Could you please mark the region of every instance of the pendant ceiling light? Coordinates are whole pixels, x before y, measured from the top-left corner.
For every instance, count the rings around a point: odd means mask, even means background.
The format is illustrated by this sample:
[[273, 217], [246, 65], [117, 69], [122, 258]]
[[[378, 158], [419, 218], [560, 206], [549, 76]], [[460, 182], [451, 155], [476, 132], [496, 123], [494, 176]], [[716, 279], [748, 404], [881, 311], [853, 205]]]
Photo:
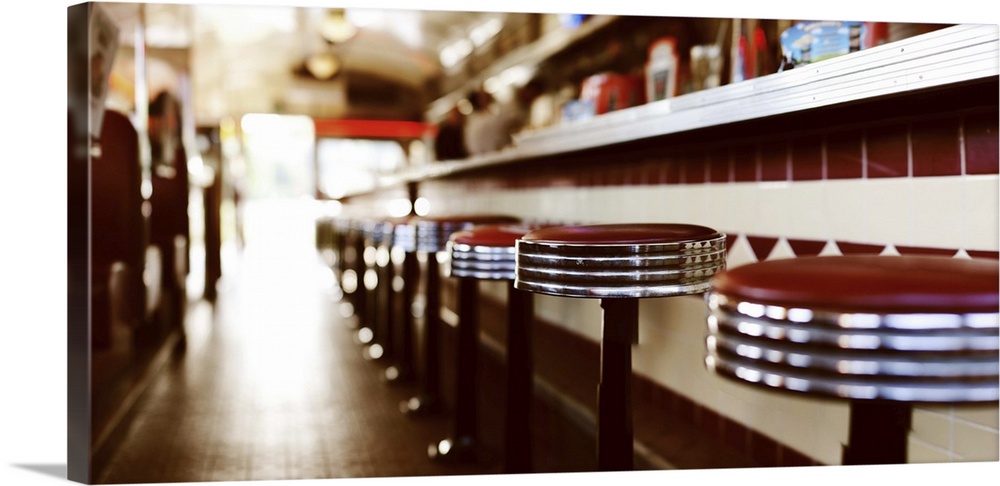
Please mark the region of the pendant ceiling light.
[[338, 44], [348, 41], [356, 35], [358, 31], [358, 27], [354, 25], [348, 20], [344, 9], [329, 9], [325, 18], [320, 27], [320, 35], [327, 41], [334, 44]]
[[306, 61], [306, 68], [311, 75], [321, 80], [328, 80], [334, 77], [340, 71], [341, 65], [340, 59], [334, 54], [327, 52], [321, 52], [308, 57]]

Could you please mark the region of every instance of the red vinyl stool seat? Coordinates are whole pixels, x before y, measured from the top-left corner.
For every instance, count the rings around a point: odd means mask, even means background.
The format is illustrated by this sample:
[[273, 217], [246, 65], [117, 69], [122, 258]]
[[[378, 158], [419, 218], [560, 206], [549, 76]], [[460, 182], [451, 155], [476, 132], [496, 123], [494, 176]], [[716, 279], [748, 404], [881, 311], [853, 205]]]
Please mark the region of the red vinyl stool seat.
[[530, 327], [533, 317], [532, 294], [514, 288], [515, 268], [515, 245], [518, 238], [539, 227], [516, 224], [490, 224], [476, 226], [452, 234], [447, 246], [451, 257], [448, 273], [459, 280], [459, 344], [458, 355], [455, 435], [451, 438], [430, 446], [429, 451], [433, 457], [449, 456], [461, 459], [475, 460], [478, 454], [477, 412], [478, 280], [503, 280], [508, 282], [507, 317], [507, 385], [506, 389], [504, 473], [525, 473], [531, 471], [530, 410], [532, 394], [532, 359], [530, 341]]
[[598, 415], [597, 460], [599, 470], [608, 471], [633, 469], [633, 437], [631, 399], [631, 345], [638, 340], [638, 298], [667, 297], [702, 293], [708, 289], [711, 277], [725, 266], [726, 235], [707, 227], [684, 224], [612, 224], [603, 225], [549, 227], [533, 231], [517, 240], [515, 288], [523, 290], [557, 296], [600, 298], [604, 310], [601, 347], [601, 375], [598, 390]]
[[500, 223], [517, 223], [518, 219], [510, 216], [477, 214], [433, 217], [415, 217], [407, 224], [413, 228], [406, 230], [412, 235], [413, 247], [416, 253], [426, 255], [424, 330], [424, 362], [420, 393], [403, 402], [400, 407], [403, 412], [409, 415], [419, 415], [438, 412], [440, 405], [440, 368], [439, 345], [441, 324], [440, 309], [440, 279], [441, 273], [437, 254], [445, 251], [450, 237], [452, 233], [481, 224]]
[[998, 292], [1000, 273], [995, 261], [926, 256], [829, 256], [767, 261], [742, 266], [716, 275], [706, 299], [710, 310], [707, 365], [713, 371], [728, 378], [768, 389], [849, 401], [851, 409], [849, 443], [844, 449], [844, 464], [885, 464], [906, 462], [907, 439], [913, 403], [981, 403], [998, 401]]

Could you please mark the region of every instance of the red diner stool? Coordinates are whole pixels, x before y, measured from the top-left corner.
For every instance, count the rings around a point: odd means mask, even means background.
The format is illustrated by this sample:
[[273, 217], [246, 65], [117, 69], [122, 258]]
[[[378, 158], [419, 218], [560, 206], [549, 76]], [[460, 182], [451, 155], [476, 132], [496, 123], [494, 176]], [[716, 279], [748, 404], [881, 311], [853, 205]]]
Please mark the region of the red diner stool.
[[925, 256], [852, 256], [803, 257], [760, 262], [735, 268], [716, 276], [706, 300], [710, 309], [707, 366], [719, 375], [766, 389], [849, 401], [850, 419], [848, 442], [843, 451], [843, 464], [885, 464], [906, 463], [907, 441], [913, 404], [995, 403], [998, 399], [998, 262]]
[[539, 227], [516, 224], [493, 224], [476, 226], [452, 234], [448, 246], [451, 255], [450, 276], [458, 279], [459, 291], [459, 341], [456, 386], [456, 412], [454, 437], [430, 445], [429, 452], [434, 457], [475, 460], [478, 454], [478, 435], [477, 430], [478, 280], [502, 280], [508, 282], [507, 301], [507, 381], [506, 388], [504, 473], [525, 473], [531, 471], [530, 408], [532, 393], [532, 359], [530, 341], [530, 327], [533, 316], [532, 294], [514, 288], [515, 268], [515, 245], [518, 238]]
[[713, 275], [725, 267], [726, 236], [711, 228], [685, 224], [608, 224], [600, 225], [551, 227], [530, 232], [516, 242], [516, 289], [564, 297], [599, 298], [604, 311], [602, 329], [600, 383], [598, 387], [597, 448], [598, 469], [604, 471], [628, 470], [633, 468], [633, 437], [631, 395], [631, 345], [637, 342], [639, 298], [680, 296], [705, 292]]
[[436, 217], [417, 217], [412, 220], [414, 244], [417, 253], [426, 255], [425, 304], [424, 316], [423, 355], [424, 363], [422, 375], [421, 390], [417, 395], [403, 402], [400, 407], [403, 412], [409, 415], [420, 415], [437, 412], [440, 408], [440, 367], [439, 344], [441, 324], [440, 309], [440, 282], [441, 272], [438, 259], [438, 255], [446, 250], [451, 233], [483, 224], [514, 223], [520, 221], [516, 218], [503, 215], [457, 215]]

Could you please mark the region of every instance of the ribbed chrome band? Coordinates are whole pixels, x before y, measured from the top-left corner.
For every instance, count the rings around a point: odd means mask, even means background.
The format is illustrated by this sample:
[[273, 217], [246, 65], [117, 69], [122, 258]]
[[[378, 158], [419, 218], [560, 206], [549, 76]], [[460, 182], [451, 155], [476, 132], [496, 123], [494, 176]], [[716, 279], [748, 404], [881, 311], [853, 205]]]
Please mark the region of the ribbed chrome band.
[[495, 280], [515, 280], [515, 246], [494, 246], [472, 245], [449, 242], [448, 247], [451, 255], [450, 270], [450, 275], [456, 277]]
[[397, 224], [394, 226], [392, 240], [392, 246], [408, 253], [416, 251], [416, 229], [412, 224]]
[[997, 401], [998, 395], [1000, 328], [998, 314], [867, 314], [791, 308], [733, 300], [711, 291], [706, 297], [709, 309], [706, 365], [721, 375], [766, 387], [851, 399], [874, 399], [940, 403]]
[[418, 221], [415, 226], [415, 240], [416, 250], [420, 252], [434, 253], [444, 251], [447, 247], [448, 240], [452, 233], [474, 226], [477, 223], [460, 221], [456, 222]]
[[380, 220], [366, 220], [361, 223], [360, 228], [364, 236], [371, 244], [377, 246], [390, 243], [394, 232], [392, 223]]
[[725, 267], [725, 235], [710, 239], [678, 243], [630, 245], [538, 243], [524, 240], [517, 240], [515, 288], [523, 290], [559, 296], [601, 298], [625, 298], [662, 297], [701, 293], [709, 289], [710, 278]]

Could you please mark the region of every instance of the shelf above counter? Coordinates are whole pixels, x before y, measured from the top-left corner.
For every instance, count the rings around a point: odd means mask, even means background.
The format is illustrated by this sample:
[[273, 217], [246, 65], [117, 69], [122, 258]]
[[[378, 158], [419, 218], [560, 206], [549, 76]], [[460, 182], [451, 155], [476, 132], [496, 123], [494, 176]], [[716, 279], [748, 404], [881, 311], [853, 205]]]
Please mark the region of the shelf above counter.
[[412, 183], [504, 166], [526, 160], [545, 158], [732, 124], [752, 122], [785, 115], [807, 113], [824, 108], [894, 98], [941, 88], [960, 87], [968, 83], [997, 78], [1000, 73], [997, 25], [958, 25], [783, 72], [605, 114], [588, 120], [566, 123], [519, 136], [516, 145], [498, 152], [456, 161], [444, 161], [412, 166], [394, 174], [380, 177], [374, 188], [349, 195], [358, 195], [401, 184]]

